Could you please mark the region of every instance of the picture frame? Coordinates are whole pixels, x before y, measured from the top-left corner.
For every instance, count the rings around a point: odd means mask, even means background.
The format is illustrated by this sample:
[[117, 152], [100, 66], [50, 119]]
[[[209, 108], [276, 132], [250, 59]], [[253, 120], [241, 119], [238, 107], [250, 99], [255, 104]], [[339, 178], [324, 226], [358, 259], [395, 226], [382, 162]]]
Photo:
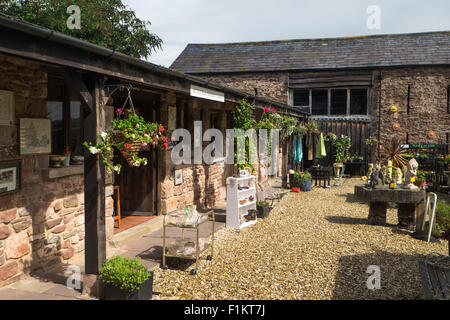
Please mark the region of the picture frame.
[[183, 180], [183, 176], [182, 169], [176, 169], [175, 172], [175, 185], [179, 185], [182, 184]]
[[19, 118], [19, 145], [20, 155], [30, 155], [51, 154], [52, 148], [52, 144], [51, 119], [43, 118]]
[[0, 90], [0, 114], [2, 115], [0, 118], [0, 125], [11, 126], [13, 126], [15, 121], [14, 92], [10, 91], [2, 90]]
[[22, 159], [17, 160], [1, 161], [0, 164], [0, 196], [20, 191], [21, 187], [22, 169]]

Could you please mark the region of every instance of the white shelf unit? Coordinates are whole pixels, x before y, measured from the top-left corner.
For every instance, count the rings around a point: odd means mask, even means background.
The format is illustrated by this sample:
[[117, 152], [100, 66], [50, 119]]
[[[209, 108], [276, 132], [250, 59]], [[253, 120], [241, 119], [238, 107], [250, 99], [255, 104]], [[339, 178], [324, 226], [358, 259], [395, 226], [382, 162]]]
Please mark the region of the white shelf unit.
[[[256, 181], [255, 176], [251, 175], [250, 176], [237, 178], [233, 177], [227, 177], [227, 196], [226, 219], [226, 227], [233, 229], [242, 229], [256, 223], [258, 219], [246, 221], [244, 215], [248, 215], [248, 210], [252, 209], [256, 210]], [[239, 201], [244, 199], [248, 201], [241, 205]], [[238, 189], [238, 185], [241, 187], [248, 187], [248, 189]], [[250, 196], [254, 197], [252, 201], [248, 200]]]

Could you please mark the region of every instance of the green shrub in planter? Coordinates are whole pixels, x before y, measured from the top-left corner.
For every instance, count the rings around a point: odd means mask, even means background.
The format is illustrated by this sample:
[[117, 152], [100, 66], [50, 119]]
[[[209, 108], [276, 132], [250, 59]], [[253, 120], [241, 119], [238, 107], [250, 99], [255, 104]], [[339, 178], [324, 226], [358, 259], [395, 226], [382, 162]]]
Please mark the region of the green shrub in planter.
[[152, 273], [146, 269], [146, 268], [137, 257], [132, 259], [119, 256], [114, 256], [113, 258], [105, 260], [103, 265], [99, 272], [103, 283], [106, 284], [106, 288], [110, 285], [127, 293], [132, 293], [140, 290], [142, 286], [150, 281], [153, 282], [151, 278], [152, 277]]
[[436, 226], [438, 231], [445, 231], [450, 229], [450, 205], [448, 205], [443, 201], [438, 201], [436, 207]]

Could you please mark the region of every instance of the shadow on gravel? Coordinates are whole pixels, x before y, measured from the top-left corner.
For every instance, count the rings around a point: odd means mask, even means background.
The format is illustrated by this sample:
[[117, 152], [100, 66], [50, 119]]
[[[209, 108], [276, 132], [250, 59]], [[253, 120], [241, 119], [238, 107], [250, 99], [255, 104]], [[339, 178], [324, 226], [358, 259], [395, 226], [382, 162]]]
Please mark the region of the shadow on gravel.
[[356, 203], [367, 204], [367, 201], [362, 200], [357, 197], [353, 194], [352, 193], [349, 193], [345, 194], [337, 194], [337, 196], [342, 197], [346, 197], [346, 202], [352, 203]]
[[[363, 300], [382, 299], [402, 300], [407, 299], [424, 299], [422, 284], [418, 267], [418, 261], [426, 258], [422, 255], [414, 255], [396, 254], [384, 251], [375, 251], [377, 252], [367, 254], [344, 256], [339, 259], [339, 265], [335, 280], [335, 287], [333, 291], [333, 298], [338, 300], [351, 299]], [[380, 285], [378, 289], [369, 290], [367, 283], [377, 285], [373, 280], [377, 272], [367, 272], [369, 266], [379, 266]]]

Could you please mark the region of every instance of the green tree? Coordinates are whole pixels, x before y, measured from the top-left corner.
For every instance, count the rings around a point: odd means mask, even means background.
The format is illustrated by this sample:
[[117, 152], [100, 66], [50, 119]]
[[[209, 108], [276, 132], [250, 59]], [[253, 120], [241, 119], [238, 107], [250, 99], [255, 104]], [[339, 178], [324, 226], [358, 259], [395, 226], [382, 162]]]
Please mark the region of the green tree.
[[[135, 12], [123, 4], [121, 0], [0, 0], [0, 12], [13, 17], [72, 36], [82, 39], [136, 58], [146, 58], [151, 55], [152, 50], [162, 49], [162, 40], [156, 35], [149, 31], [150, 22], [137, 19]], [[71, 14], [66, 12], [69, 5], [77, 5], [81, 11], [81, 22], [80, 29], [68, 29], [67, 20]]]

